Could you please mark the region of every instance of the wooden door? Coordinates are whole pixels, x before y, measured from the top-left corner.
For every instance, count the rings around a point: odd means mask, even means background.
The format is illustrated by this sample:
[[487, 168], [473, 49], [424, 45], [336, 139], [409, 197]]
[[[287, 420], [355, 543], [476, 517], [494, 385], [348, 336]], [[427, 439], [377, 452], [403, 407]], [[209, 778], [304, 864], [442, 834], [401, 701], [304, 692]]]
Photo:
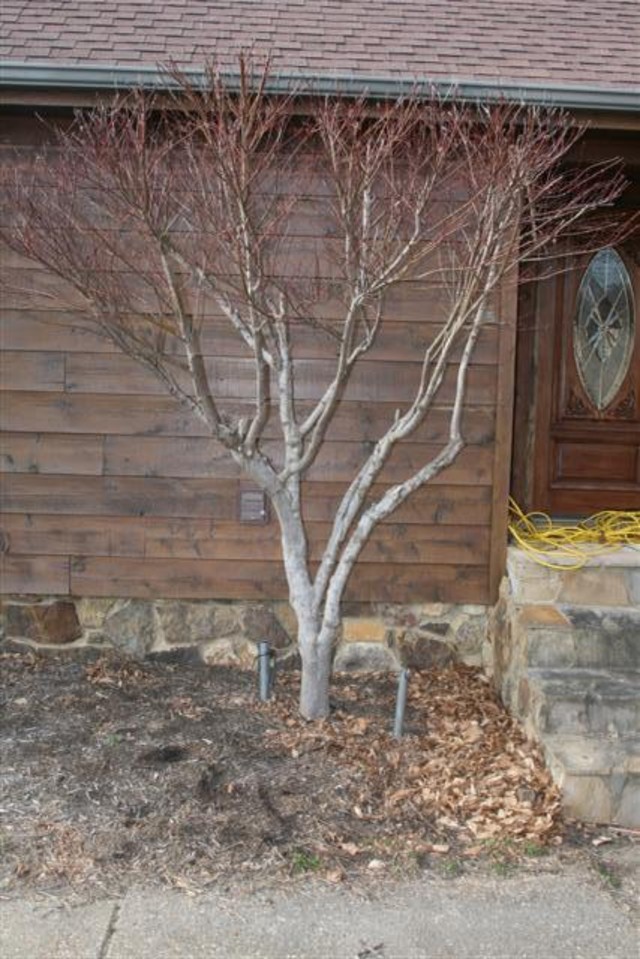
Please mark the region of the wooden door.
[[535, 410], [531, 497], [530, 506], [558, 516], [584, 516], [603, 509], [640, 509], [640, 269], [637, 249], [606, 249], [567, 272], [562, 272], [540, 287], [536, 311], [537, 345], [534, 396]]

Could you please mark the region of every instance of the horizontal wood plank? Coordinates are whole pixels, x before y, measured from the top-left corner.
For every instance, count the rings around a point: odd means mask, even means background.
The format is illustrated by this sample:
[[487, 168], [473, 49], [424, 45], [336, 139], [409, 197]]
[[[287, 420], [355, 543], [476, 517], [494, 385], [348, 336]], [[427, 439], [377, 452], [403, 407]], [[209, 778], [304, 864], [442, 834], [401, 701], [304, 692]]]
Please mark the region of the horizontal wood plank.
[[391, 567], [387, 564], [362, 564], [355, 569], [347, 586], [345, 599], [360, 602], [387, 602], [404, 603], [437, 602], [462, 603], [489, 603], [486, 569], [480, 567], [469, 567], [457, 565], [421, 565], [409, 564], [405, 566]]
[[[97, 335], [79, 315], [50, 309], [46, 310], [5, 310], [0, 317], [0, 340], [5, 350], [22, 351], [44, 350], [77, 353], [120, 353], [119, 348], [107, 338]], [[407, 323], [388, 316], [381, 326], [375, 344], [367, 355], [367, 360], [379, 362], [415, 362], [417, 356], [422, 353], [441, 327], [438, 323]], [[222, 317], [210, 317], [202, 324], [202, 351], [205, 356], [248, 358], [248, 349], [245, 343]], [[311, 358], [335, 354], [335, 340], [324, 333], [301, 322], [293, 322], [291, 333], [292, 347], [296, 358]], [[488, 324], [482, 331], [473, 356], [474, 363], [495, 365], [497, 360], [498, 327]]]
[[[5, 270], [11, 280], [3, 294], [3, 307], [8, 310], [49, 310], [53, 308], [65, 310], [86, 310], [86, 302], [67, 282], [41, 268]], [[450, 294], [443, 284], [414, 281], [403, 281], [390, 289], [385, 299], [384, 318], [408, 323], [415, 322], [422, 323], [439, 321], [450, 304]], [[344, 305], [338, 297], [329, 295], [329, 284], [314, 304], [314, 316], [320, 320], [335, 320], [344, 316]], [[156, 296], [150, 294], [141, 280], [130, 277], [131, 292], [135, 299], [135, 312], [157, 311], [161, 308]], [[494, 298], [487, 310], [487, 322], [494, 322], [499, 315], [498, 299]], [[206, 303], [203, 309], [206, 314], [219, 315], [219, 310], [212, 301]]]
[[1, 260], [0, 267], [2, 272], [3, 292], [3, 308], [9, 310], [19, 310], [28, 309], [47, 310], [53, 308], [66, 310], [73, 309], [86, 310], [87, 304], [84, 298], [65, 281], [41, 267], [28, 269], [17, 269], [7, 270]]
[[[115, 354], [76, 354], [68, 354], [66, 359], [65, 388], [69, 392], [161, 395], [166, 393], [166, 388], [160, 380], [129, 357]], [[373, 403], [399, 403], [412, 401], [419, 382], [422, 363], [377, 363], [362, 361], [354, 370], [345, 394], [346, 400]], [[224, 399], [245, 400], [253, 395], [255, 387], [255, 369], [252, 360], [208, 358], [207, 367], [215, 396]], [[324, 360], [301, 360], [296, 365], [296, 398], [300, 401], [319, 399], [330, 384], [335, 373], [335, 362]], [[467, 400], [470, 405], [492, 405], [495, 400], [496, 372], [493, 366], [477, 365], [471, 367], [468, 375]], [[450, 365], [437, 397], [439, 403], [450, 402], [455, 394], [456, 367]], [[39, 354], [8, 353], [18, 369], [25, 356], [33, 357]], [[177, 376], [178, 380], [188, 389], [186, 378]]]
[[[67, 394], [20, 391], [7, 391], [0, 402], [0, 428], [8, 431], [98, 434], [122, 436], [171, 436], [175, 437], [208, 436], [207, 428], [198, 417], [186, 410], [172, 396], [157, 396], [93, 394]], [[393, 421], [397, 404], [365, 404], [342, 401], [329, 430], [330, 439], [337, 441], [356, 440], [360, 443], [374, 442]], [[494, 434], [494, 411], [491, 407], [467, 408], [463, 416], [463, 436], [468, 443], [489, 444]], [[449, 410], [437, 406], [429, 414], [426, 420], [404, 443], [439, 443], [446, 438], [450, 417]], [[251, 405], [235, 402], [224, 407], [235, 415], [251, 416]], [[266, 435], [272, 437], [280, 435], [274, 422], [268, 426]], [[310, 410], [310, 404], [300, 404], [299, 411], [301, 415]]]
[[48, 473], [72, 475], [99, 475], [103, 474], [103, 438], [98, 436], [77, 436], [53, 433], [22, 433], [4, 432], [0, 437], [0, 467], [3, 471], [19, 473]]
[[236, 518], [238, 489], [235, 481], [193, 480], [180, 480], [169, 478], [109, 477], [82, 477], [23, 474], [5, 474], [0, 477], [0, 493], [4, 513], [61, 513], [66, 515], [121, 516], [200, 516], [223, 520]]
[[[105, 438], [105, 475], [136, 476], [241, 478], [240, 469], [218, 443], [204, 438], [115, 437]], [[309, 473], [309, 478], [318, 481], [349, 481], [368, 456], [367, 444], [325, 441]], [[470, 485], [490, 483], [493, 462], [492, 449], [487, 446], [474, 446], [463, 449], [452, 465], [435, 477], [432, 482], [438, 485]], [[399, 445], [388, 461], [382, 474], [384, 481], [394, 483], [407, 478], [436, 456], [441, 451], [441, 446], [413, 444]], [[266, 453], [271, 452], [267, 444]]]
[[[238, 507], [238, 482], [230, 480], [218, 480], [122, 477], [63, 477], [54, 475], [6, 474], [0, 477], [0, 493], [5, 513], [82, 515], [107, 517], [111, 516], [192, 517], [199, 517], [222, 521], [236, 520]], [[413, 524], [490, 525], [491, 486], [435, 487], [428, 486], [414, 494], [394, 513], [391, 522]], [[346, 483], [308, 483], [303, 495], [303, 511], [307, 521], [328, 523], [333, 520], [339, 500], [346, 490]], [[375, 486], [371, 495], [381, 495], [385, 487]]]
[[60, 391], [64, 390], [65, 368], [65, 354], [50, 352], [16, 352], [3, 350], [0, 354], [0, 390]]
[[[93, 475], [146, 477], [150, 478], [239, 479], [244, 475], [225, 450], [215, 441], [205, 438], [107, 437], [104, 441], [99, 438], [58, 434], [24, 434], [4, 433], [0, 445], [0, 461], [5, 472], [20, 474]], [[325, 442], [315, 462], [309, 471], [309, 478], [315, 482], [349, 481], [366, 460], [368, 453], [367, 445], [342, 442]], [[486, 485], [491, 482], [493, 462], [492, 449], [487, 446], [468, 446], [461, 451], [451, 466], [433, 477], [430, 484], [439, 486]], [[408, 478], [437, 456], [441, 449], [440, 445], [413, 444], [398, 445], [381, 474], [381, 482], [396, 483]]]
[[[0, 518], [0, 540], [7, 555], [73, 555], [77, 554], [111, 556], [145, 556], [146, 522], [144, 518], [118, 517], [103, 518], [94, 516], [15, 514], [4, 513]], [[163, 524], [166, 530], [171, 529], [174, 521]]]
[[280, 564], [259, 560], [235, 562], [195, 559], [153, 559], [111, 558], [78, 556], [71, 559], [71, 595], [92, 596], [204, 599], [264, 599], [285, 598], [288, 594], [283, 568]]
[[[297, 233], [269, 233], [262, 249], [262, 261], [264, 276], [323, 278], [342, 280], [344, 259], [344, 237], [329, 235], [325, 228], [332, 225], [326, 215], [320, 223], [311, 218], [298, 215], [291, 223]], [[99, 236], [92, 235], [88, 229], [80, 227], [80, 234], [91, 249], [97, 245], [95, 274], [108, 273], [144, 278], [161, 286], [166, 286], [158, 244], [143, 232], [132, 230], [117, 230], [114, 223], [103, 218]], [[178, 221], [171, 235], [180, 243], [185, 256], [199, 254], [204, 260], [203, 270], [223, 276], [239, 275], [239, 264], [215, 244], [215, 234], [181, 227]], [[15, 273], [45, 273], [47, 269], [39, 262], [3, 244], [0, 248], [0, 255], [3, 269]], [[419, 262], [423, 286], [443, 284], [442, 251], [452, 249], [456, 241], [451, 238], [442, 244], [442, 250], [430, 253]], [[112, 258], [110, 250], [101, 256], [102, 239], [111, 244], [118, 254]], [[175, 273], [186, 280], [190, 272], [188, 267], [176, 266]], [[3, 225], [10, 225], [10, 214], [5, 216]], [[322, 208], [318, 203], [318, 213], [322, 219]], [[466, 252], [460, 244], [458, 249]]]
[[[79, 555], [221, 560], [251, 560], [258, 556], [263, 560], [281, 562], [282, 558], [279, 530], [275, 519], [264, 525], [247, 525], [209, 520], [110, 517], [105, 518], [74, 516], [4, 514], [0, 522], [0, 540], [7, 555]], [[486, 561], [489, 538], [489, 529], [481, 526], [413, 525], [387, 523], [376, 530], [361, 556], [360, 562], [417, 563], [439, 563], [481, 567]], [[311, 558], [319, 562], [332, 527], [324, 523], [308, 523], [307, 528]]]
[[[288, 598], [282, 567], [278, 564], [263, 562], [222, 562], [207, 560], [147, 559], [144, 563], [128, 558], [76, 557], [71, 561], [71, 594], [81, 596], [96, 596], [202, 599], [259, 599]], [[476, 603], [487, 602], [487, 573], [482, 567], [410, 565], [391, 570], [387, 564], [362, 564], [349, 582], [346, 595], [347, 600], [362, 602], [414, 602], [437, 601]]]
[[0, 592], [5, 595], [10, 594], [32, 595], [37, 594], [60, 595], [69, 595], [69, 558], [65, 556], [17, 556], [0, 554]]
[[80, 315], [66, 311], [49, 308], [42, 310], [16, 310], [4, 309], [0, 315], [0, 342], [4, 351], [100, 352], [118, 352], [118, 347], [108, 339], [99, 336], [90, 330]]

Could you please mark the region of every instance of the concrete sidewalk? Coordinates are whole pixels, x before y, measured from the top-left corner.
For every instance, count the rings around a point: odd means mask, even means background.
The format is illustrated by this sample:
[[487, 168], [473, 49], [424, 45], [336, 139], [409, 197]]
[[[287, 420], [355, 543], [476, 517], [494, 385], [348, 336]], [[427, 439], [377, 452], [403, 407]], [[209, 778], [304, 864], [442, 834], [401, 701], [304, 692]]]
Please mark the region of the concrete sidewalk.
[[427, 880], [393, 887], [370, 898], [314, 882], [270, 893], [251, 894], [233, 899], [213, 893], [191, 898], [176, 892], [153, 889], [133, 889], [123, 899], [75, 907], [20, 901], [0, 901], [0, 955], [5, 959], [199, 959], [395, 959], [573, 959], [638, 959], [638, 931], [629, 916], [597, 882], [571, 872], [561, 875], [543, 875], [506, 879]]

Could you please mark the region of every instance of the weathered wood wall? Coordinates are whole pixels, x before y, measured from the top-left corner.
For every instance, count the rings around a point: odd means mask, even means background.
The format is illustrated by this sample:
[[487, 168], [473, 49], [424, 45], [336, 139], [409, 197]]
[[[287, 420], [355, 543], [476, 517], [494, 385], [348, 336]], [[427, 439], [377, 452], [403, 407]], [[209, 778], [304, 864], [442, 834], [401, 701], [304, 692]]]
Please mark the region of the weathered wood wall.
[[[1, 263], [9, 284], [3, 295], [1, 317], [2, 532], [2, 592], [89, 596], [215, 598], [286, 598], [276, 520], [261, 527], [238, 522], [239, 490], [246, 484], [228, 457], [152, 377], [108, 343], [80, 328], [63, 302], [61, 284], [34, 265], [4, 250]], [[455, 464], [411, 500], [371, 538], [347, 593], [352, 600], [488, 603], [493, 598], [504, 545], [510, 409], [510, 344], [516, 300], [506, 295], [494, 305], [497, 320], [485, 329], [471, 372], [465, 428], [469, 443]], [[419, 349], [434, 331], [442, 304], [438, 292], [406, 284], [393, 300], [379, 343], [356, 375], [309, 479], [304, 501], [313, 556], [318, 558], [341, 492], [397, 406], [410, 397], [419, 372]], [[251, 362], [243, 357], [242, 345], [212, 317], [205, 345], [232, 405], [241, 402], [252, 382]], [[387, 483], [402, 478], [436, 451], [445, 434], [450, 382], [430, 420], [399, 450], [383, 477]], [[299, 337], [299, 397], [312, 400], [320, 395], [331, 368], [326, 346], [312, 330]], [[17, 117], [4, 124], [3, 162], [8, 163], [13, 144], [29, 145], [38, 137], [34, 123]]]

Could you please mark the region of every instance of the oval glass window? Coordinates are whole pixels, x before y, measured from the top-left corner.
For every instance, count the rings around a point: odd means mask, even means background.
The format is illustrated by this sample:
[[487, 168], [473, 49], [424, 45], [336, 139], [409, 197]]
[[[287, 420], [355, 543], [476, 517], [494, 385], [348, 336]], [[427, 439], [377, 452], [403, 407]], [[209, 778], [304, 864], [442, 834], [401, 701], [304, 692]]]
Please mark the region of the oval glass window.
[[589, 263], [578, 292], [573, 339], [575, 360], [581, 382], [590, 400], [599, 411], [604, 410], [614, 399], [628, 371], [634, 344], [634, 307], [631, 281], [623, 260], [613, 248], [606, 248], [595, 255]]

